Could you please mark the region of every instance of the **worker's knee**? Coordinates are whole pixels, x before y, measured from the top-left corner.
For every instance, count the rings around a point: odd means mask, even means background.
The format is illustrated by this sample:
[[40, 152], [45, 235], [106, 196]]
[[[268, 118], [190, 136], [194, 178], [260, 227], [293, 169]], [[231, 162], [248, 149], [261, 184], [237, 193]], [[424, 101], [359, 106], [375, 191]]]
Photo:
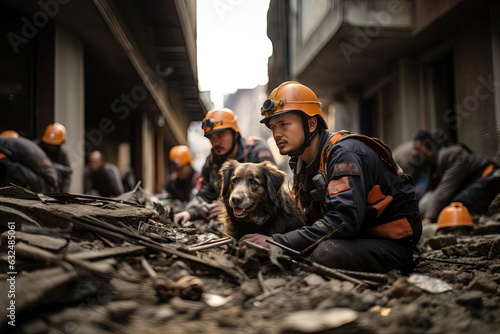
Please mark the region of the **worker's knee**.
[[345, 262], [348, 262], [350, 257], [348, 251], [347, 253], [347, 248], [349, 248], [349, 245], [343, 245], [343, 240], [335, 239], [331, 239], [320, 243], [310, 256], [309, 259], [314, 262], [330, 267], [334, 267], [341, 268], [345, 266]]

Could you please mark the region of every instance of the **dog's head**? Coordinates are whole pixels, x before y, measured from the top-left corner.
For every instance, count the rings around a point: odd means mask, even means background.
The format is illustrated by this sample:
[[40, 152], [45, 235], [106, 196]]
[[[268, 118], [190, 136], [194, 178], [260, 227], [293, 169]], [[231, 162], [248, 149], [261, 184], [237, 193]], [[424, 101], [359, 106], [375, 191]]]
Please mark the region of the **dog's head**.
[[[267, 161], [259, 163], [240, 163], [234, 160], [229, 160], [224, 163], [220, 169], [220, 173], [222, 185], [220, 194], [223, 199], [229, 213], [239, 220], [250, 215], [254, 215], [265, 207], [273, 207], [276, 205], [277, 197], [285, 179], [285, 173], [277, 168], [275, 165]], [[265, 221], [253, 220], [257, 224], [263, 224]]]

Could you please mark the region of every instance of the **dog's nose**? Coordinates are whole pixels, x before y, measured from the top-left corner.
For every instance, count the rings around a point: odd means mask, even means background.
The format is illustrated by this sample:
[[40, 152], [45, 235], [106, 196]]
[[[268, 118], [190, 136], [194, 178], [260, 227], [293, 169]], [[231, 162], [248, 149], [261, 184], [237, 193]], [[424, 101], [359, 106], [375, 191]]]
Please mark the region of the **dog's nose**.
[[242, 203], [243, 199], [243, 196], [240, 194], [233, 194], [230, 199], [231, 201], [234, 205], [238, 205]]

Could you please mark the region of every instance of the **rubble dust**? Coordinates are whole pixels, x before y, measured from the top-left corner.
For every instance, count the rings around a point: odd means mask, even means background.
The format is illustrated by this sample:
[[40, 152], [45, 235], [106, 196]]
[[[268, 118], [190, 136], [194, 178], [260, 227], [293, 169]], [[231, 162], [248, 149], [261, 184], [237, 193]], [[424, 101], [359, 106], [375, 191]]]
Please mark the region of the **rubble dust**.
[[1, 235], [0, 308], [8, 313], [0, 319], [1, 333], [296, 333], [498, 333], [500, 302], [500, 201], [493, 202], [491, 214], [480, 218], [475, 228], [467, 233], [427, 234], [421, 242], [422, 258], [411, 276], [403, 276], [397, 271], [385, 275], [332, 270], [290, 255], [273, 246], [269, 256], [253, 256], [258, 250], [251, 249], [242, 255], [236, 242], [224, 234], [218, 221], [193, 223], [190, 227], [177, 227], [172, 222], [172, 214], [181, 208], [179, 203], [148, 198], [136, 192], [124, 199], [109, 199], [73, 194], [45, 195], [33, 194], [16, 187], [0, 188], [0, 229]]

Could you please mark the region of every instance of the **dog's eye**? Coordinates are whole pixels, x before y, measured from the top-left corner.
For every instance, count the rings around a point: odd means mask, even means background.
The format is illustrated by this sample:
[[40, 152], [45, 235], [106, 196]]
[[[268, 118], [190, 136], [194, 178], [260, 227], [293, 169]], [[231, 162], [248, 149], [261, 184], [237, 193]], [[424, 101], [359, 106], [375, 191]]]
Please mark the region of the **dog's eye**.
[[235, 177], [233, 178], [232, 178], [230, 182], [232, 186], [233, 186], [238, 183], [238, 179]]
[[253, 178], [248, 180], [249, 185], [253, 186], [257, 186], [258, 184], [258, 183], [257, 179]]

